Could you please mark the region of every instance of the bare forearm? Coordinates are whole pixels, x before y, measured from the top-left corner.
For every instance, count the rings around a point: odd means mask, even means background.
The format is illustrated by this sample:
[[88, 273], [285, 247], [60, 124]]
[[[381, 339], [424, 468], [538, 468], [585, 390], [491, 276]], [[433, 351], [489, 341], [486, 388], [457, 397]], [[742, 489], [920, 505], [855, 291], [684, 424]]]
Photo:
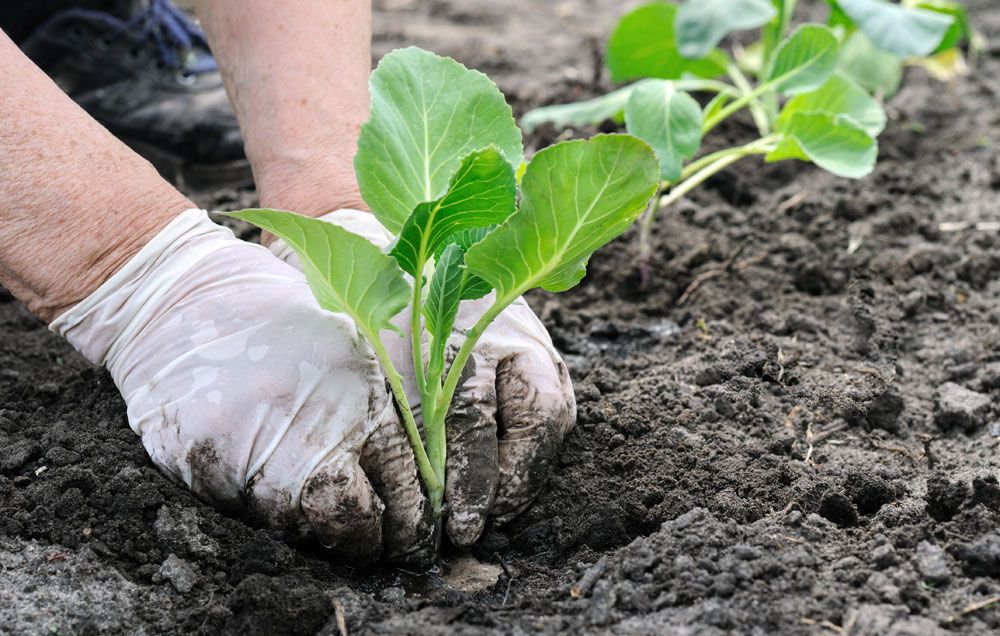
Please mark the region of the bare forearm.
[[0, 79], [5, 87], [0, 93], [0, 283], [28, 305], [29, 309], [47, 322], [86, 297], [126, 262], [176, 214], [193, 205], [157, 175], [154, 169], [96, 123], [30, 62], [4, 34], [0, 32]]
[[195, 5], [220, 66], [241, 125], [263, 205], [317, 215], [339, 208], [363, 206], [352, 169], [359, 128], [368, 114], [367, 80], [371, 69], [371, 0], [199, 0]]

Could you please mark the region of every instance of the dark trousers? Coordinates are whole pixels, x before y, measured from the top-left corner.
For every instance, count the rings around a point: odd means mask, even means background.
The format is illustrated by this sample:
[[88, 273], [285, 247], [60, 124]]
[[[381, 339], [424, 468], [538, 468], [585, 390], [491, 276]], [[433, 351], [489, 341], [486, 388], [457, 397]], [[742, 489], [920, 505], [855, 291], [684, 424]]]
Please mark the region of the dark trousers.
[[57, 13], [73, 8], [112, 12], [121, 15], [128, 15], [130, 6], [137, 2], [124, 2], [120, 0], [0, 0], [0, 27], [14, 42], [20, 42], [30, 35], [33, 30]]

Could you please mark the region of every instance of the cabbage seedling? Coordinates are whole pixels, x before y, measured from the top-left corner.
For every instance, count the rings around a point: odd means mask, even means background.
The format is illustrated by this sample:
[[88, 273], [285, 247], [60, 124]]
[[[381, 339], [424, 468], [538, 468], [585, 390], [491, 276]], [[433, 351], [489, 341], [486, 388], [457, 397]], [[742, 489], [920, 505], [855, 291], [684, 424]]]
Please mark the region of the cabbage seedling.
[[[529, 131], [545, 121], [562, 127], [596, 124], [608, 119], [624, 123], [628, 132], [650, 143], [660, 161], [663, 194], [641, 223], [639, 265], [643, 281], [648, 277], [651, 230], [658, 211], [674, 203], [716, 173], [744, 157], [761, 154], [767, 162], [794, 159], [810, 162], [838, 176], [858, 179], [872, 172], [877, 158], [877, 138], [887, 121], [879, 99], [896, 92], [904, 64], [921, 65], [939, 77], [947, 77], [965, 66], [959, 43], [976, 40], [962, 6], [950, 0], [904, 0], [903, 5], [881, 0], [827, 0], [831, 10], [827, 24], [806, 24], [790, 28], [797, 0], [687, 0], [680, 5], [653, 1], [626, 14], [615, 27], [607, 46], [607, 65], [615, 81], [640, 80], [591, 101], [535, 109], [524, 116], [522, 126]], [[697, 157], [704, 135], [745, 107], [749, 110], [760, 136], [746, 143]], [[760, 28], [760, 41], [727, 54], [716, 47], [730, 32]], [[704, 107], [689, 94], [694, 91], [712, 96]]]
[[[462, 372], [479, 338], [498, 314], [528, 290], [536, 288], [559, 292], [577, 285], [593, 252], [623, 232], [645, 209], [658, 188], [660, 172], [653, 150], [644, 142], [630, 135], [601, 135], [590, 140], [560, 143], [539, 152], [525, 165], [521, 133], [501, 92], [486, 76], [451, 60], [414, 47], [388, 53], [371, 76], [371, 116], [362, 128], [354, 166], [363, 197], [378, 220], [397, 237], [386, 251], [336, 225], [283, 211], [254, 209], [231, 214], [282, 237], [299, 255], [309, 286], [324, 309], [349, 314], [377, 356], [394, 396], [436, 515], [443, 513], [446, 455], [445, 421]], [[402, 378], [386, 352], [386, 338], [410, 338], [421, 409], [422, 434], [404, 392]], [[462, 333], [450, 367], [445, 361], [460, 303], [492, 294], [492, 301], [476, 323]], [[410, 314], [405, 333], [390, 322], [408, 307]]]

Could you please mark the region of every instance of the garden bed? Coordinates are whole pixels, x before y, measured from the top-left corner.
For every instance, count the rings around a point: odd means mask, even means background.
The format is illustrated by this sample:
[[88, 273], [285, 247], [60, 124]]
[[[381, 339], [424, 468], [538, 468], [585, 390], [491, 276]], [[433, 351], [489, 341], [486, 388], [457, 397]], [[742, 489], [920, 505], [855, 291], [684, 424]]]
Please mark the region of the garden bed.
[[[738, 163], [664, 216], [655, 233], [653, 273], [647, 289], [638, 286], [633, 232], [595, 254], [587, 280], [568, 294], [530, 297], [571, 367], [580, 404], [578, 427], [567, 439], [552, 481], [534, 506], [508, 527], [488, 531], [473, 553], [497, 582], [475, 591], [433, 575], [358, 570], [327, 562], [318, 551], [289, 547], [273, 534], [215, 512], [160, 475], [125, 422], [124, 406], [107, 374], [93, 369], [7, 295], [0, 291], [0, 632], [82, 634], [109, 632], [339, 633], [340, 618], [350, 633], [565, 633], [982, 634], [1000, 627], [1000, 231], [941, 228], [940, 223], [1000, 222], [1000, 50], [999, 46], [980, 59], [977, 74], [944, 86], [913, 70], [891, 104], [876, 173], [861, 182], [846, 181], [801, 164]], [[608, 86], [600, 70], [600, 43], [622, 4], [614, 0], [500, 1], [473, 9], [458, 0], [377, 2], [377, 54], [410, 42], [455, 57], [495, 78], [520, 113], [529, 107], [595, 95]], [[981, 0], [970, 3], [977, 28], [1000, 43], [1000, 11]], [[239, 208], [252, 202], [252, 192], [193, 193], [206, 207]], [[560, 134], [544, 128], [527, 141], [535, 150]], [[749, 122], [735, 122], [720, 137], [748, 136]]]

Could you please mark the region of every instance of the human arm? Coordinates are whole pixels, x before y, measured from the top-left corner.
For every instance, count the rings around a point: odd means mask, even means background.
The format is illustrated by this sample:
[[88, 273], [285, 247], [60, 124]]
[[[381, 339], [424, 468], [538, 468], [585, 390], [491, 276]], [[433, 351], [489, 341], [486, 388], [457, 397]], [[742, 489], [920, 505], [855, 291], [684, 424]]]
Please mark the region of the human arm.
[[352, 169], [358, 133], [369, 111], [368, 79], [371, 69], [371, 0], [337, 0], [324, 3], [316, 0], [197, 0], [195, 6], [218, 61], [244, 135], [247, 155], [252, 165], [261, 205], [316, 216], [338, 209], [364, 207]]
[[7, 36], [0, 31], [0, 75], [5, 85], [0, 94], [0, 282], [46, 322], [82, 300], [116, 271], [176, 215], [194, 205], [164, 181], [149, 163], [133, 153], [70, 100], [27, 58]]
[[96, 124], [22, 55], [6, 36], [0, 35], [0, 77], [6, 89], [0, 94], [0, 282], [92, 362], [107, 366], [127, 405], [128, 420], [156, 464], [164, 473], [221, 509], [246, 515], [297, 537], [312, 536], [344, 558], [367, 560], [381, 555], [400, 561], [426, 563], [433, 547], [429, 508], [420, 490], [412, 457], [372, 355], [348, 319], [319, 309], [300, 274], [259, 247], [236, 239], [230, 231], [217, 225], [157, 175], [153, 168]]

